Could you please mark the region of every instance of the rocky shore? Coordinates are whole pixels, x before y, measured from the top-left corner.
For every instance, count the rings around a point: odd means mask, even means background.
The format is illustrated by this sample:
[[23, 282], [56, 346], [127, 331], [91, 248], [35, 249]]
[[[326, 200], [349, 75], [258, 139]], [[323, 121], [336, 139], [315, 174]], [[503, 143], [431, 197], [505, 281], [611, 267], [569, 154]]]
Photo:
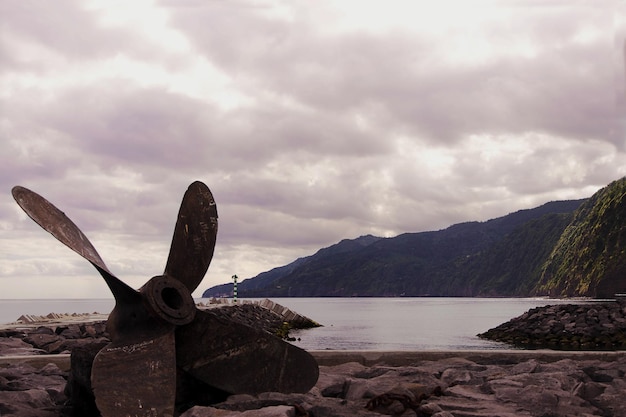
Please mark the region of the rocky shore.
[[616, 301], [596, 302], [585, 304], [562, 304], [533, 308], [522, 315], [477, 336], [487, 339], [507, 343], [520, 348], [531, 349], [546, 348], [560, 350], [626, 350], [626, 302], [623, 298]]
[[[196, 405], [181, 413], [182, 417], [335, 417], [361, 416], [370, 417], [385, 415], [408, 417], [517, 417], [521, 416], [546, 417], [587, 416], [626, 417], [626, 351], [581, 352], [545, 350], [523, 351], [397, 352], [393, 353], [312, 351], [320, 366], [320, 377], [315, 387], [305, 394], [264, 393], [257, 396], [234, 395], [209, 405]], [[89, 377], [85, 375], [72, 375], [69, 370], [69, 350], [78, 353], [96, 349], [108, 340], [102, 321], [80, 323], [74, 322], [42, 326], [16, 327], [0, 330], [0, 416], [42, 417], [97, 416], [96, 410], [78, 406], [71, 399], [78, 395], [71, 379]], [[238, 315], [240, 320], [275, 328], [282, 326], [284, 317], [274, 318], [252, 306], [237, 306], [234, 310], [220, 309], [221, 314]], [[18, 358], [42, 358], [37, 363]]]
[[617, 356], [610, 361], [563, 359], [552, 361], [548, 358], [526, 360], [515, 363], [498, 360], [499, 354], [473, 361], [461, 354], [457, 357], [435, 360], [422, 360], [402, 366], [390, 366], [384, 363], [368, 366], [354, 362], [331, 366], [320, 366], [320, 378], [316, 386], [306, 394], [265, 393], [255, 397], [244, 395], [231, 396], [224, 402], [208, 407], [195, 407], [184, 413], [182, 417], [241, 417], [256, 416], [289, 417], [301, 416], [316, 417], [349, 417], [353, 416], [374, 417], [384, 415], [408, 417], [515, 417], [626, 416], [626, 405], [623, 400], [626, 394], [626, 356]]
[[[625, 417], [626, 413], [626, 354], [616, 352], [580, 357], [573, 353], [534, 351], [536, 358], [521, 357], [517, 359], [503, 352], [482, 353], [454, 352], [450, 357], [414, 359], [391, 365], [383, 358], [372, 365], [354, 361], [343, 363], [335, 357], [332, 361], [325, 361], [324, 352], [313, 352], [320, 363], [320, 377], [315, 387], [305, 394], [264, 393], [257, 396], [235, 395], [210, 406], [195, 406], [182, 413], [181, 417], [372, 417], [384, 415], [408, 417], [555, 417], [586, 416]], [[39, 368], [20, 363], [0, 367], [0, 415], [5, 416], [36, 417], [97, 416], [82, 409], [79, 413], [68, 401], [66, 386], [67, 372], [52, 363]], [[353, 359], [356, 355], [346, 355]]]

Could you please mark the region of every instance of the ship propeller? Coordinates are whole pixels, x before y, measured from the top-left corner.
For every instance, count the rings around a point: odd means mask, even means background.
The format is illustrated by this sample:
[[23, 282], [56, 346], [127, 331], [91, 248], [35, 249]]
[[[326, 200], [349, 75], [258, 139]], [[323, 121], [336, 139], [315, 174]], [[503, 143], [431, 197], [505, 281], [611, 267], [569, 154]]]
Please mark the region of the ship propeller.
[[164, 272], [148, 280], [139, 290], [135, 290], [113, 275], [84, 233], [61, 211], [39, 194], [20, 186], [13, 187], [12, 193], [19, 206], [41, 227], [92, 264], [104, 279], [115, 299], [115, 305], [106, 322], [111, 342], [99, 351], [93, 362], [91, 382], [97, 406], [103, 417], [131, 416], [172, 416], [176, 413], [177, 373], [182, 373], [225, 392], [254, 394], [267, 391], [306, 392], [316, 383], [319, 371], [315, 359], [307, 352], [268, 333], [205, 310], [198, 309], [191, 295], [201, 282], [213, 257], [218, 227], [216, 203], [209, 188], [198, 180], [189, 186], [182, 199]]

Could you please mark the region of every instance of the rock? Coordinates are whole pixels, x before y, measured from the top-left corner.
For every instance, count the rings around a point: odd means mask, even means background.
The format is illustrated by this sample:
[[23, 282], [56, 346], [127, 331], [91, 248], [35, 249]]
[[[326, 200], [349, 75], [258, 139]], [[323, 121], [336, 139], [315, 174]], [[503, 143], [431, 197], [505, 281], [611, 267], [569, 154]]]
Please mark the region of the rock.
[[33, 334], [41, 334], [52, 335], [56, 334], [55, 329], [56, 331], [56, 328], [45, 326], [39, 326], [33, 330], [32, 330], [28, 333]]
[[607, 416], [626, 416], [626, 402], [624, 401], [626, 390], [626, 382], [623, 378], [612, 381], [610, 384], [601, 384], [601, 385], [606, 385], [604, 392], [589, 402], [603, 412]]
[[472, 374], [469, 370], [465, 369], [451, 368], [444, 370], [441, 376], [441, 380], [447, 385], [452, 385], [465, 384], [469, 383], [472, 379]]
[[[288, 394], [271, 392], [257, 395], [233, 395], [226, 398], [206, 399], [207, 404], [187, 404], [180, 409], [183, 417], [295, 416], [334, 417], [378, 417], [385, 415], [409, 417], [444, 416], [557, 417], [576, 416], [626, 416], [626, 408], [623, 399], [626, 395], [626, 355], [583, 360], [565, 359], [550, 363], [542, 356], [517, 363], [510, 363], [485, 355], [479, 363], [463, 358], [452, 358], [434, 361], [418, 361], [409, 366], [390, 366], [381, 363], [367, 367], [355, 362], [332, 366], [320, 366], [321, 375], [317, 385], [307, 393]], [[62, 400], [63, 374], [56, 366], [50, 365], [36, 371], [27, 366], [0, 368], [0, 411], [4, 407], [3, 415], [42, 415], [46, 417], [60, 416]], [[74, 415], [89, 416], [94, 414], [94, 410], [78, 409], [74, 403]], [[86, 368], [84, 374], [73, 374], [71, 378], [84, 381], [79, 385], [85, 386], [89, 374]], [[19, 401], [19, 411], [7, 411], [11, 401]], [[33, 404], [37, 407], [51, 407], [38, 414], [33, 412]], [[86, 364], [90, 364], [93, 353], [84, 352]], [[72, 361], [79, 357], [82, 348], [73, 352]]]
[[594, 367], [587, 367], [582, 370], [594, 381], [597, 382], [612, 382], [616, 378], [623, 378], [624, 374], [623, 370], [617, 369], [606, 369]]
[[60, 411], [57, 411], [61, 408], [55, 404], [45, 390], [32, 389], [23, 391], [0, 391], [0, 415], [5, 416], [36, 417], [55, 417], [59, 416]]
[[272, 406], [259, 409], [240, 412], [233, 411], [229, 412], [211, 407], [194, 407], [179, 416], [181, 417], [294, 417], [296, 416], [294, 407], [281, 405], [282, 406]]
[[106, 342], [97, 342], [78, 347], [72, 351], [70, 358], [71, 366], [65, 390], [65, 394], [68, 398], [75, 415], [81, 415], [85, 416], [98, 415], [95, 399], [91, 387], [91, 371], [93, 360], [98, 352], [108, 343]]
[[23, 339], [25, 342], [30, 344], [36, 348], [41, 349], [49, 353], [51, 353], [48, 346], [54, 343], [58, 342], [63, 339], [57, 335], [53, 333], [37, 333], [33, 332]]
[[[454, 415], [447, 411], [440, 411], [442, 412], [438, 412], [432, 415], [432, 417], [455, 417]], [[503, 417], [505, 416], [500, 416]]]
[[[349, 382], [348, 380], [351, 375], [358, 374], [366, 370], [367, 368], [361, 364], [354, 362], [350, 362], [333, 367], [320, 366], [320, 374], [317, 382], [315, 386], [320, 392], [323, 397], [328, 397], [345, 398], [346, 393], [349, 386]], [[324, 372], [327, 370], [332, 370], [332, 372]]]
[[39, 354], [46, 353], [44, 350], [35, 348], [33, 345], [29, 344], [18, 338], [10, 337], [6, 338], [0, 338], [0, 356], [21, 355], [34, 355]]
[[66, 398], [63, 394], [65, 383], [65, 375], [56, 365], [50, 364], [39, 370], [27, 365], [14, 365], [4, 368], [0, 368], [0, 415], [4, 416], [45, 417], [56, 417], [60, 415]]
[[595, 382], [580, 382], [574, 390], [573, 394], [582, 398], [587, 401], [593, 400], [600, 395], [606, 390], [606, 386]]
[[269, 300], [263, 300], [260, 304], [248, 303], [220, 307], [209, 310], [217, 316], [222, 316], [232, 319], [249, 326], [262, 329], [284, 339], [289, 338], [289, 329], [303, 329], [320, 326], [319, 324], [284, 307]]
[[418, 410], [421, 414], [432, 415], [437, 413], [443, 411], [441, 407], [437, 404], [427, 402], [419, 406]]
[[60, 332], [58, 329], [56, 333], [66, 339], [80, 339], [83, 335], [83, 334], [79, 325], [77, 324], [72, 324], [70, 325], [69, 325], [65, 328], [60, 328]]
[[514, 374], [532, 373], [536, 370], [538, 366], [538, 362], [536, 360], [532, 359], [527, 361], [520, 363], [516, 365], [511, 369], [511, 373]]
[[347, 378], [344, 391], [341, 395], [341, 399], [342, 398], [353, 401], [365, 398], [370, 398], [376, 396], [372, 392], [372, 385], [369, 380]]
[[601, 302], [577, 305], [555, 305], [534, 308], [512, 320], [478, 335], [482, 338], [511, 344], [518, 347], [535, 349], [540, 348], [546, 348], [564, 350], [626, 350], [626, 312], [618, 302]]
[[366, 405], [367, 410], [374, 410], [384, 414], [397, 415], [413, 414], [417, 415], [417, 410], [421, 408], [422, 401], [434, 395], [440, 395], [441, 391], [438, 386], [434, 389], [421, 384], [405, 382], [397, 385], [390, 390], [371, 399]]

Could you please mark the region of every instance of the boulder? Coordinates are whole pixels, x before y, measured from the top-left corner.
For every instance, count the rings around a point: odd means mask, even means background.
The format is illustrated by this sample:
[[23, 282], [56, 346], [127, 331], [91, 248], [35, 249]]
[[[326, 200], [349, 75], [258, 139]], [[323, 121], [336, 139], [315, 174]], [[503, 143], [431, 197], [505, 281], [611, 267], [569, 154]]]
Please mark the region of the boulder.
[[38, 349], [31, 344], [24, 342], [21, 338], [9, 337], [7, 338], [0, 338], [0, 356], [25, 355], [35, 355], [39, 354], [46, 353], [46, 351], [42, 349]]
[[240, 412], [226, 412], [223, 410], [210, 407], [194, 407], [181, 415], [180, 417], [295, 417], [296, 415], [294, 407], [281, 405], [279, 406], [272, 406], [259, 409]]
[[66, 374], [55, 365], [50, 364], [39, 370], [27, 365], [12, 365], [0, 369], [0, 415], [5, 416], [38, 417], [56, 417], [61, 415], [66, 399], [63, 393], [66, 382]]

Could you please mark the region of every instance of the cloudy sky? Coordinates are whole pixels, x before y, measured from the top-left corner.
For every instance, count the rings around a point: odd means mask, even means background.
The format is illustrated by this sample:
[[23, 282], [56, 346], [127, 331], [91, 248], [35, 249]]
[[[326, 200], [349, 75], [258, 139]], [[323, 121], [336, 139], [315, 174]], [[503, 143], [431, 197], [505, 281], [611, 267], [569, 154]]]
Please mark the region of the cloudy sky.
[[179, 205], [188, 184], [201, 179], [211, 188], [218, 204], [220, 226], [215, 256], [207, 275], [194, 295], [215, 284], [229, 282], [232, 274], [247, 278], [342, 240], [368, 234], [381, 236], [440, 229], [458, 222], [489, 219], [554, 200], [588, 197], [608, 183], [626, 175], [625, 30], [623, 1], [507, 0], [418, 1], [360, 0], [209, 0], [57, 1], [1, 0], [0, 11], [0, 298], [110, 298], [103, 280], [88, 263], [56, 241], [27, 217], [11, 198], [10, 189], [19, 184], [40, 193], [62, 210], [86, 233], [112, 271], [135, 288], [163, 270]]

